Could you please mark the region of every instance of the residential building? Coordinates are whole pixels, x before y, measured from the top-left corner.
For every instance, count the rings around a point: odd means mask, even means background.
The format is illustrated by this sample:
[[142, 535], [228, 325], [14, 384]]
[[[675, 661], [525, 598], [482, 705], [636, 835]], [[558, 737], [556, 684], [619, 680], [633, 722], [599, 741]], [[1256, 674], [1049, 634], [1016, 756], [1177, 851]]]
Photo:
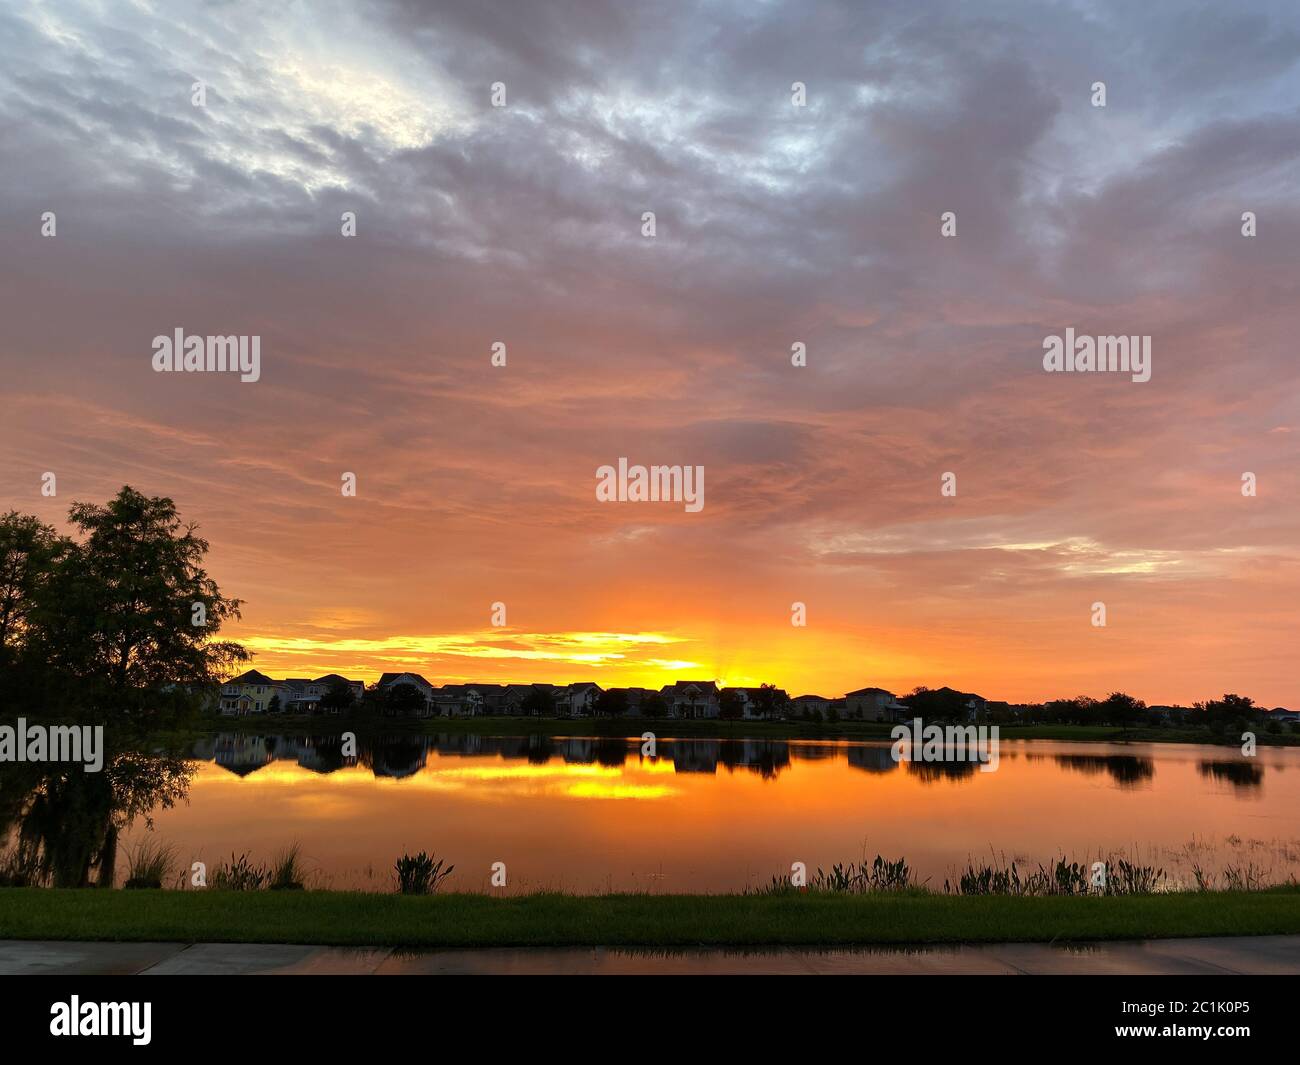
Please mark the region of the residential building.
[[557, 712], [564, 713], [579, 717], [592, 716], [598, 699], [603, 690], [599, 685], [593, 682], [579, 682], [570, 684], [565, 688], [559, 689], [556, 693]]
[[241, 716], [252, 713], [264, 713], [268, 711], [273, 697], [279, 693], [279, 683], [256, 670], [251, 669], [222, 685], [220, 696], [220, 713], [229, 716]]
[[881, 688], [867, 687], [846, 694], [843, 714], [845, 718], [869, 721], [893, 721], [898, 720], [907, 713], [907, 707], [899, 703], [893, 693]]
[[774, 717], [788, 711], [790, 701], [787, 693], [782, 689], [755, 687], [732, 687], [724, 690], [736, 693], [745, 719], [754, 719]]
[[801, 717], [806, 713], [827, 716], [831, 707], [832, 700], [818, 695], [807, 694], [795, 697], [791, 700], [791, 710], [794, 716]]
[[424, 710], [418, 716], [429, 716], [432, 712], [435, 689], [431, 683], [418, 673], [407, 672], [397, 673], [387, 672], [381, 675], [377, 685], [380, 692], [387, 692], [390, 688], [404, 684], [413, 687], [420, 693], [424, 700]]
[[686, 718], [717, 718], [719, 714], [718, 688], [714, 681], [677, 681], [672, 684], [664, 686], [660, 693], [667, 704], [672, 716]]

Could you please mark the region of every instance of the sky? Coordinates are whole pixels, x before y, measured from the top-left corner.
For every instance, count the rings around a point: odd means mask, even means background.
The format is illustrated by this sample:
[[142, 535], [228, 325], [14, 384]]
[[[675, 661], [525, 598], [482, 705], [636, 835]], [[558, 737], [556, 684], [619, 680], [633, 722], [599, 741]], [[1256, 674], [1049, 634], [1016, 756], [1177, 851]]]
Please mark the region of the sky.
[[[948, 685], [1011, 702], [1124, 690], [1152, 702], [1193, 702], [1231, 691], [1300, 708], [1296, 661], [1300, 568], [1300, 16], [1293, 3], [548, 3], [60, 3], [0, 7], [0, 504], [63, 526], [72, 501], [104, 501], [124, 485], [171, 498], [212, 544], [208, 568], [244, 613], [232, 631], [271, 676], [416, 670], [432, 681], [775, 682], [795, 694]], [[1075, 332], [1151, 336], [1151, 376], [1045, 372], [1044, 338]], [[186, 334], [260, 336], [260, 376], [155, 372], [153, 339]], [[597, 468], [628, 462], [704, 467], [705, 504], [598, 501]]]

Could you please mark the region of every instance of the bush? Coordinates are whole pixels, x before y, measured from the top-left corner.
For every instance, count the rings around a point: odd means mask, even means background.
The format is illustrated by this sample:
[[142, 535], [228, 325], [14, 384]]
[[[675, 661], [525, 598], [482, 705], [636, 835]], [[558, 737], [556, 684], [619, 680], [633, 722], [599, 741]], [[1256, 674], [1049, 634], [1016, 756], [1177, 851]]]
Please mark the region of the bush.
[[271, 890], [302, 890], [305, 885], [305, 873], [301, 864], [301, 845], [295, 841], [278, 854], [273, 860], [267, 887]]
[[439, 859], [435, 862], [433, 857], [422, 851], [414, 856], [404, 854], [395, 865], [399, 892], [408, 895], [426, 895], [435, 893], [441, 884], [454, 870], [454, 866], [447, 866], [444, 871], [444, 859]]
[[128, 864], [128, 876], [123, 887], [130, 889], [160, 889], [171, 877], [176, 865], [176, 851], [171, 845], [162, 843], [155, 838], [147, 837], [129, 853]]
[[209, 886], [215, 890], [251, 891], [260, 889], [269, 878], [269, 872], [265, 867], [252, 865], [245, 854], [240, 854], [237, 859], [232, 853], [231, 861], [217, 866], [212, 873]]

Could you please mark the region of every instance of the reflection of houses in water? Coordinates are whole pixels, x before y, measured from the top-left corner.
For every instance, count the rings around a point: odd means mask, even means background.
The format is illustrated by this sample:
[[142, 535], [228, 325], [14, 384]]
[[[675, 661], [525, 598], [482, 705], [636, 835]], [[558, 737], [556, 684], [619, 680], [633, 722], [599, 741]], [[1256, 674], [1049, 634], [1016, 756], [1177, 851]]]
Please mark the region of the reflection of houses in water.
[[565, 737], [558, 742], [563, 761], [567, 764], [590, 764], [596, 762], [594, 741], [590, 738], [572, 737]]
[[460, 734], [440, 734], [428, 737], [428, 748], [445, 757], [470, 757], [496, 753], [495, 742], [498, 738], [469, 733]]
[[662, 741], [659, 745], [661, 754], [671, 758], [677, 773], [715, 773], [720, 753], [721, 741], [704, 739], [675, 739], [670, 741]]
[[898, 769], [900, 763], [893, 758], [892, 745], [873, 746], [863, 745], [853, 745], [847, 748], [847, 760], [849, 767], [873, 773], [886, 773]]
[[241, 777], [246, 776], [263, 767], [273, 760], [274, 740], [266, 737], [227, 733], [218, 736], [214, 744], [213, 761], [218, 765]]
[[784, 740], [750, 739], [735, 740], [729, 739], [721, 742], [719, 760], [729, 769], [743, 768], [760, 773], [765, 778], [774, 779], [782, 769], [788, 768], [790, 761], [789, 743]]
[[424, 738], [405, 737], [399, 738], [388, 737], [374, 742], [370, 752], [370, 768], [376, 777], [406, 778], [415, 774], [426, 765], [428, 745]]
[[790, 759], [806, 761], [834, 760], [840, 747], [837, 743], [818, 741], [797, 741], [789, 744]]

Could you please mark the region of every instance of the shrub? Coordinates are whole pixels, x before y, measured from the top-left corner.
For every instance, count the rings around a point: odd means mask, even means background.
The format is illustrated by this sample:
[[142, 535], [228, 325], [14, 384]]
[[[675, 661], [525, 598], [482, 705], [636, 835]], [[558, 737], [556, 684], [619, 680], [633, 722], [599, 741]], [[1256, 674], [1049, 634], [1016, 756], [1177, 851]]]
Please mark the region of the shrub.
[[399, 893], [411, 895], [426, 895], [435, 893], [441, 884], [454, 870], [454, 866], [448, 866], [444, 869], [444, 859], [439, 859], [435, 862], [434, 857], [422, 851], [413, 857], [405, 853], [395, 864]]
[[128, 855], [128, 874], [124, 887], [128, 889], [159, 889], [169, 880], [176, 866], [176, 853], [175, 848], [152, 837], [146, 837]]
[[219, 864], [212, 873], [209, 886], [215, 890], [252, 891], [260, 889], [270, 876], [266, 867], [251, 865], [245, 853], [236, 857], [232, 854], [231, 862]]

